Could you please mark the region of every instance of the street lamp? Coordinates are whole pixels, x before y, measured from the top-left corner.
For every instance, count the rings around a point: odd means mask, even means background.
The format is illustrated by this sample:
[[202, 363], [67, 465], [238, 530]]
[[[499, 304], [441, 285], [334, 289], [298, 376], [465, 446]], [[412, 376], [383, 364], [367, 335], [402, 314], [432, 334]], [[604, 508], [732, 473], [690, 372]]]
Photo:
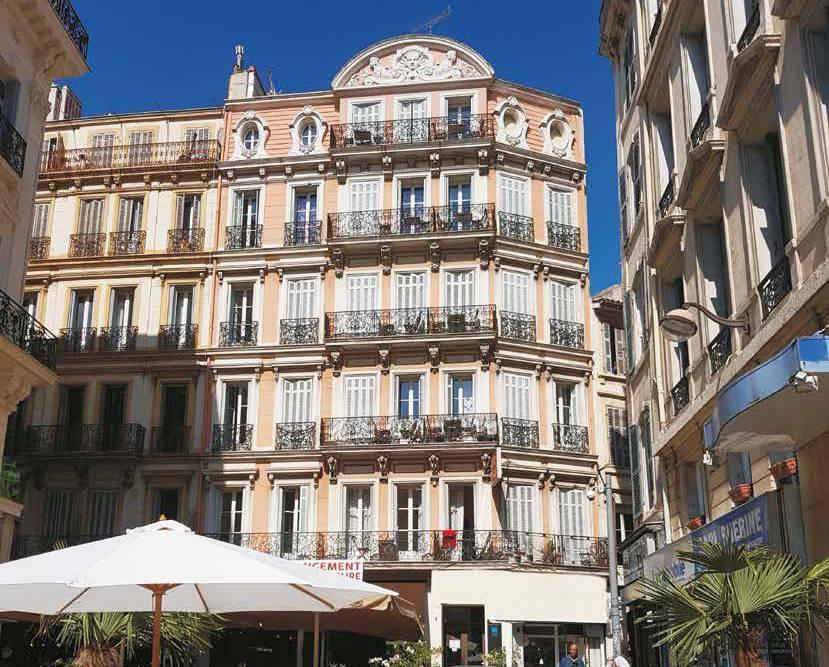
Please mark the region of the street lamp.
[[747, 335], [750, 331], [749, 323], [747, 318], [731, 319], [723, 318], [700, 304], [693, 302], [684, 302], [681, 308], [672, 310], [667, 313], [660, 319], [659, 326], [666, 338], [673, 341], [682, 342], [687, 340], [697, 333], [697, 324], [688, 309], [695, 308], [713, 321], [723, 326], [742, 329]]

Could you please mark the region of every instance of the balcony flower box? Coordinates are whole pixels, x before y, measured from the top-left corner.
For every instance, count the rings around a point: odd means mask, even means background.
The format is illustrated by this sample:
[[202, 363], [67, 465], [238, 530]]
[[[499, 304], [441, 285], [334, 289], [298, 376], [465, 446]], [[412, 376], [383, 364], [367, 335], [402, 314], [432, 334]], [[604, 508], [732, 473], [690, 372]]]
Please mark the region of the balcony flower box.
[[705, 515], [700, 515], [692, 518], [687, 524], [688, 530], [692, 531], [697, 529], [701, 527], [705, 524]]
[[750, 500], [753, 496], [753, 488], [751, 483], [747, 483], [743, 484], [738, 484], [731, 490], [729, 495], [733, 503], [738, 506]]
[[770, 468], [771, 473], [773, 477], [778, 484], [784, 480], [797, 475], [798, 470], [797, 463], [797, 459], [793, 457], [773, 464]]

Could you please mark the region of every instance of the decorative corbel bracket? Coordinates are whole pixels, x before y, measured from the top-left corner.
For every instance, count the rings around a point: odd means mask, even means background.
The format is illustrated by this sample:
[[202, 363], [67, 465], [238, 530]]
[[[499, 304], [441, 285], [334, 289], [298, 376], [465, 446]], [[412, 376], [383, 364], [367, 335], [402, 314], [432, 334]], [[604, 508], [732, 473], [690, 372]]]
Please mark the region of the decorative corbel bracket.
[[384, 375], [388, 375], [390, 371], [390, 352], [388, 347], [379, 347], [378, 350], [379, 359], [381, 367], [381, 373]]
[[441, 245], [437, 242], [433, 242], [429, 244], [429, 256], [431, 267], [431, 271], [436, 273], [440, 271], [441, 255]]
[[489, 452], [485, 452], [480, 455], [481, 465], [481, 473], [483, 481], [491, 482], [492, 462], [492, 456]]
[[491, 359], [491, 347], [489, 343], [481, 344], [480, 343], [479, 347], [481, 358], [481, 367], [483, 371], [488, 371], [490, 367]]
[[376, 460], [381, 483], [388, 483], [388, 476], [390, 468], [390, 461], [388, 457], [384, 455], [379, 455]]
[[393, 161], [391, 155], [384, 155], [382, 158], [382, 167], [384, 179], [386, 181], [391, 181], [393, 177]]
[[257, 469], [248, 475], [248, 483], [251, 490], [255, 489], [255, 484], [259, 477], [259, 470]]
[[339, 464], [338, 459], [333, 456], [329, 456], [326, 461], [331, 485], [332, 484], [336, 484], [339, 470], [338, 469]]
[[344, 256], [343, 252], [341, 248], [334, 248], [332, 251], [332, 260], [335, 272], [335, 276], [338, 278], [342, 278], [344, 270]]
[[346, 183], [347, 167], [345, 160], [340, 159], [336, 161], [335, 165], [338, 184], [343, 185]]
[[489, 169], [488, 150], [484, 149], [480, 149], [478, 152], [478, 166], [480, 175], [486, 175]]
[[481, 239], [478, 245], [479, 261], [481, 270], [488, 270], [491, 258], [491, 254], [490, 241], [486, 239]]
[[437, 487], [439, 481], [440, 463], [440, 459], [436, 454], [432, 454], [428, 457], [427, 461], [430, 471], [430, 477], [431, 483], [433, 487]]
[[391, 247], [387, 244], [380, 246], [379, 253], [380, 264], [383, 266], [382, 271], [384, 275], [390, 275], [392, 267], [392, 256]]
[[439, 346], [435, 345], [436, 346], [429, 346], [428, 350], [430, 369], [432, 373], [439, 373], [440, 357], [440, 350]]
[[440, 176], [441, 164], [441, 157], [439, 152], [434, 152], [429, 155], [429, 160], [431, 175], [434, 178]]
[[329, 364], [333, 371], [333, 375], [336, 377], [339, 377], [341, 373], [343, 362], [343, 355], [341, 351], [337, 350], [333, 350], [329, 352]]

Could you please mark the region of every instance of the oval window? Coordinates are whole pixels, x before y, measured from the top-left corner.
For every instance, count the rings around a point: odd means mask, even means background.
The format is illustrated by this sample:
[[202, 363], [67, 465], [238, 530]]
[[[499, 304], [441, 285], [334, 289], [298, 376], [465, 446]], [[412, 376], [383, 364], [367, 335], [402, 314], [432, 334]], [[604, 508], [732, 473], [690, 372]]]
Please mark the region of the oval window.
[[568, 129], [562, 121], [555, 121], [550, 126], [550, 137], [552, 148], [558, 152], [564, 152], [568, 149], [569, 133]]
[[515, 109], [508, 109], [504, 114], [503, 121], [505, 132], [509, 137], [514, 138], [520, 137], [522, 129], [522, 124], [520, 115]]
[[259, 130], [254, 124], [245, 129], [243, 136], [243, 145], [245, 149], [251, 151], [255, 149], [259, 142]]
[[311, 121], [304, 123], [300, 134], [301, 142], [304, 146], [312, 146], [316, 143], [317, 133], [317, 128], [315, 123]]

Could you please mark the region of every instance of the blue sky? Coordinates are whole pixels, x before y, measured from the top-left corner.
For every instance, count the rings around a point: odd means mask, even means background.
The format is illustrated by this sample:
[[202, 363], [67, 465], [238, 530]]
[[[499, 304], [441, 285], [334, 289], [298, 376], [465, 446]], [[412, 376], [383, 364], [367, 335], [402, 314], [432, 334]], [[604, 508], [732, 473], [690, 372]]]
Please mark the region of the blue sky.
[[[335, 3], [280, 0], [143, 0], [139, 2], [104, 2], [100, 0], [72, 0], [90, 34], [89, 62], [93, 72], [70, 83], [81, 99], [86, 116], [92, 114], [221, 105], [236, 43], [245, 44], [247, 61], [257, 65], [264, 79], [271, 69], [276, 87], [287, 92], [325, 89], [340, 66], [354, 54], [375, 41], [408, 32], [445, 8], [448, 0], [419, 0], [412, 2], [349, 0]], [[452, 14], [434, 30], [469, 44], [490, 61], [499, 77], [579, 100], [585, 110], [588, 169], [588, 204], [592, 289], [594, 293], [619, 279], [619, 243], [616, 187], [613, 94], [609, 62], [597, 54], [599, 0], [527, 0], [523, 1], [451, 0]]]

